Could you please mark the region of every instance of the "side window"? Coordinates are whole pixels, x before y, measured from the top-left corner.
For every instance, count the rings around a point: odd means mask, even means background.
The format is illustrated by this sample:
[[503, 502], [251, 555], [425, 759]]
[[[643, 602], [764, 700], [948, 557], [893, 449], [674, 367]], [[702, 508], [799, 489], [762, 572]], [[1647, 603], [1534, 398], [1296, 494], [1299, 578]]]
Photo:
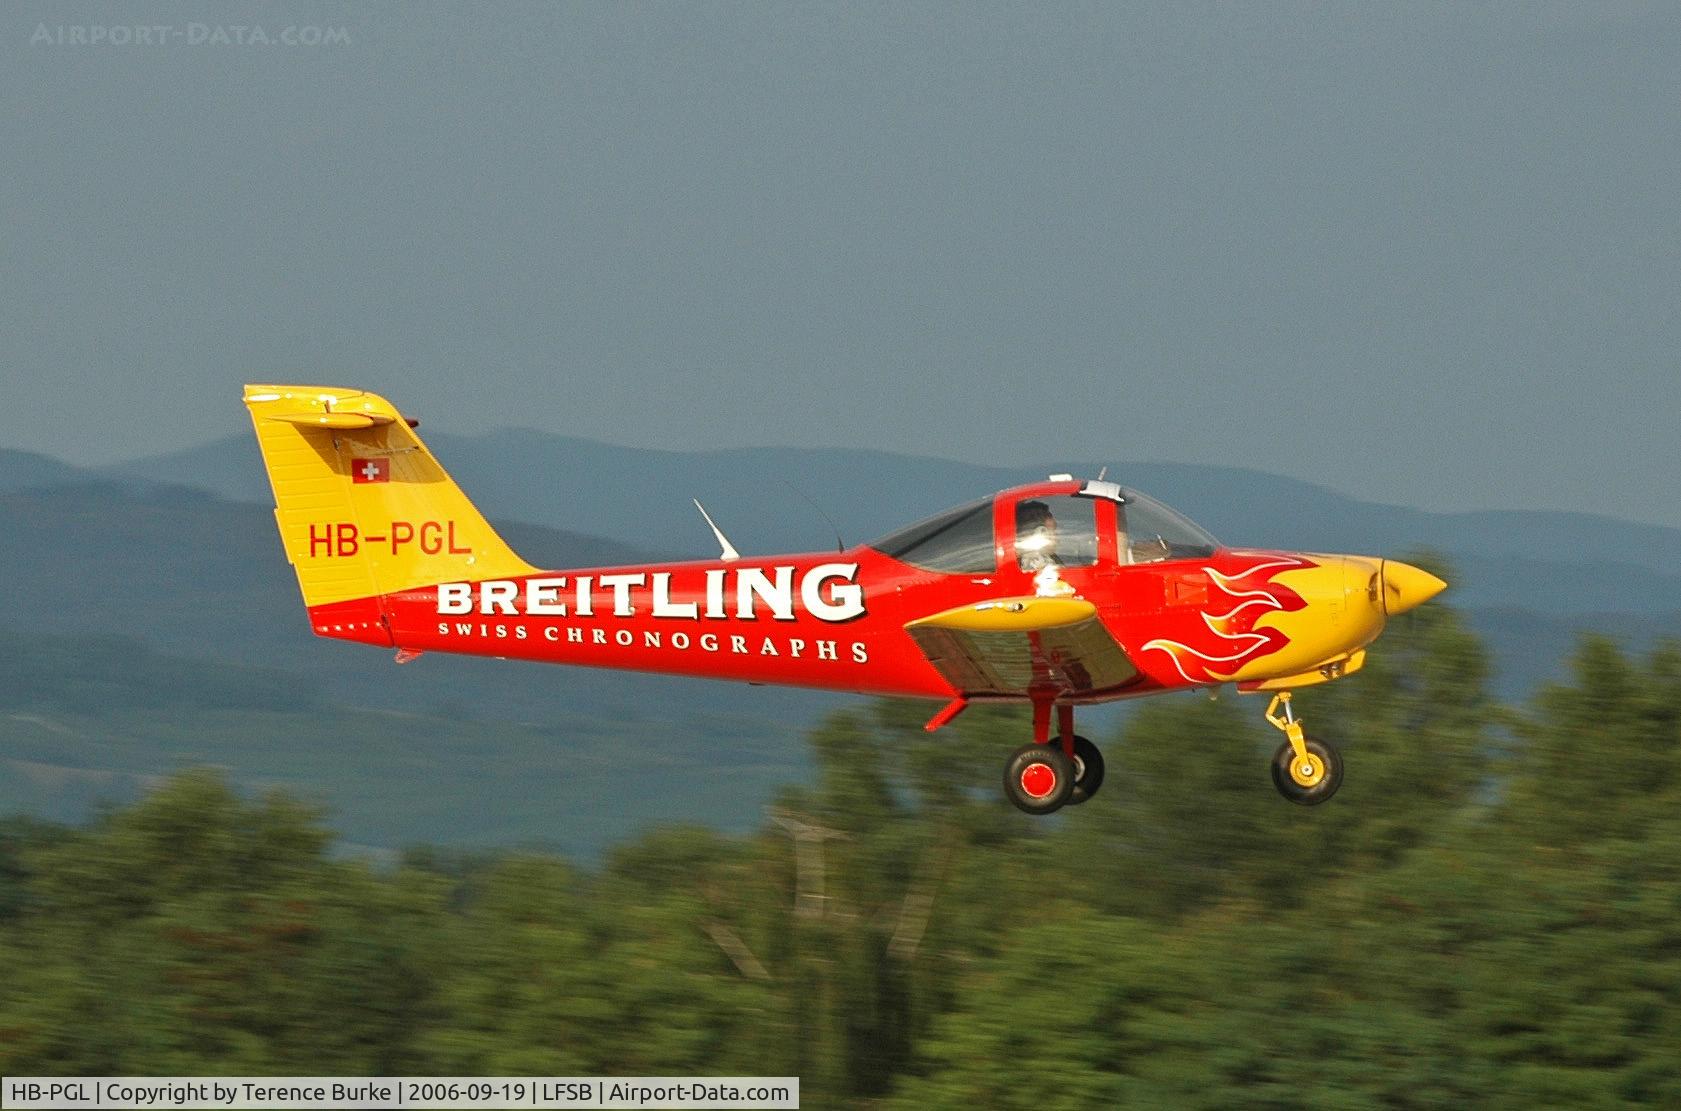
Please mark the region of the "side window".
[[1024, 500], [1016, 506], [1016, 548], [1019, 568], [1025, 571], [1036, 572], [1048, 567], [1088, 567], [1097, 563], [1097, 548], [1095, 506], [1093, 499], [1070, 496], [1056, 496]]
[[907, 527], [874, 542], [871, 546], [901, 561], [925, 570], [947, 573], [982, 573], [995, 571], [996, 560], [993, 530], [993, 500], [989, 498], [950, 511]]
[[1117, 507], [1117, 529], [1121, 562], [1136, 564], [1186, 558], [1207, 558], [1219, 547], [1217, 541], [1200, 527], [1167, 506], [1143, 494], [1129, 490], [1124, 504]]

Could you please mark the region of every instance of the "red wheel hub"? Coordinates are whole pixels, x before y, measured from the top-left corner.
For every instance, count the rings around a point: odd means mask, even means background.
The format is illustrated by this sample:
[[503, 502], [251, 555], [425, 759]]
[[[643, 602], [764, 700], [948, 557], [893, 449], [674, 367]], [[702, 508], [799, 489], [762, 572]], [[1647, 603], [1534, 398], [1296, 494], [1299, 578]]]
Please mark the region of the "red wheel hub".
[[1024, 793], [1035, 799], [1045, 798], [1055, 790], [1057, 783], [1057, 777], [1054, 769], [1045, 763], [1035, 762], [1026, 766], [1020, 773], [1020, 784]]

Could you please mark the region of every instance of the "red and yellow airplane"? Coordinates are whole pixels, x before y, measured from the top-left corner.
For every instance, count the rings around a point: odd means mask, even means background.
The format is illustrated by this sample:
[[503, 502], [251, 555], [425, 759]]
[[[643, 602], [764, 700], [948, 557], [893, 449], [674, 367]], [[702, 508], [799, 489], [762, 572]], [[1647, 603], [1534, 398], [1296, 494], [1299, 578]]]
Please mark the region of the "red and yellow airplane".
[[937, 731], [973, 701], [1025, 701], [1032, 705], [1034, 736], [1005, 762], [1004, 790], [1020, 809], [1041, 815], [1095, 795], [1105, 773], [1101, 751], [1073, 730], [1076, 705], [1235, 682], [1240, 691], [1273, 693], [1265, 717], [1284, 734], [1271, 766], [1276, 787], [1290, 801], [1314, 805], [1332, 797], [1342, 778], [1342, 760], [1333, 747], [1306, 734], [1290, 706], [1290, 691], [1356, 672], [1388, 617], [1416, 607], [1442, 590], [1446, 583], [1418, 567], [1379, 558], [1226, 548], [1169, 507], [1127, 487], [1060, 475], [962, 505], [847, 551], [757, 558], [739, 556], [713, 525], [724, 552], [715, 560], [557, 571], [531, 567], [507, 546], [440, 466], [396, 407], [369, 392], [339, 387], [249, 385], [244, 393], [274, 493], [279, 530], [316, 634], [397, 649], [399, 661], [437, 651], [933, 699], [945, 703], [926, 726]]

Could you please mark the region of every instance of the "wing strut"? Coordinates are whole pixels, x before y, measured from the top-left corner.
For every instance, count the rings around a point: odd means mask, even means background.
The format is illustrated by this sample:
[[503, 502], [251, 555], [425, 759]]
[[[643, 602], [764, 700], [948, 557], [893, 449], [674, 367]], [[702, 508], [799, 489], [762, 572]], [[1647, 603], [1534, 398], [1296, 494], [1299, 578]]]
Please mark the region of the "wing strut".
[[954, 699], [943, 708], [932, 718], [924, 726], [925, 731], [931, 733], [938, 731], [957, 717], [968, 706], [968, 700], [962, 696]]

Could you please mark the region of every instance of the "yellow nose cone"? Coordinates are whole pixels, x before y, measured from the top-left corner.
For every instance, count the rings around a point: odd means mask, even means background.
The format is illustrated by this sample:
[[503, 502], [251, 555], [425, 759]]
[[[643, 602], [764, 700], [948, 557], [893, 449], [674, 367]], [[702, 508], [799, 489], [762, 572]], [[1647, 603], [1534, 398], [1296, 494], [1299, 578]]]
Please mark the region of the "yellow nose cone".
[[1447, 587], [1447, 583], [1433, 574], [1411, 565], [1395, 561], [1386, 560], [1383, 564], [1382, 576], [1384, 611], [1391, 616], [1409, 611], [1434, 597]]

